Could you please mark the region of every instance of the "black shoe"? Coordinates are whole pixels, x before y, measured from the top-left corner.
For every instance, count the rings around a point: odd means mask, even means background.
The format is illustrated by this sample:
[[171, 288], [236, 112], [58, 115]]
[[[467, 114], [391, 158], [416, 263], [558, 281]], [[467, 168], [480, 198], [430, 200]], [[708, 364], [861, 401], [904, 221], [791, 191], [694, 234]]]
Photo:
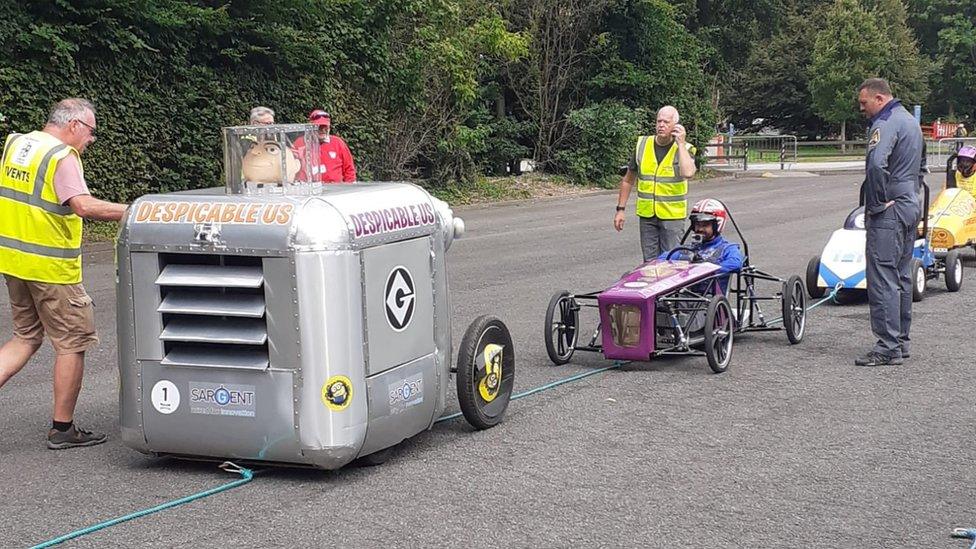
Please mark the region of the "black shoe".
[[903, 352], [901, 356], [901, 358], [906, 359], [910, 358], [911, 354], [907, 352]]
[[92, 446], [103, 443], [107, 440], [107, 435], [100, 433], [93, 433], [72, 425], [68, 430], [63, 432], [52, 428], [49, 432], [48, 437], [47, 445], [49, 449], [56, 450], [78, 447]]
[[865, 355], [854, 360], [855, 366], [870, 366], [868, 367], [891, 365], [901, 365], [903, 362], [901, 357], [893, 357], [872, 351]]

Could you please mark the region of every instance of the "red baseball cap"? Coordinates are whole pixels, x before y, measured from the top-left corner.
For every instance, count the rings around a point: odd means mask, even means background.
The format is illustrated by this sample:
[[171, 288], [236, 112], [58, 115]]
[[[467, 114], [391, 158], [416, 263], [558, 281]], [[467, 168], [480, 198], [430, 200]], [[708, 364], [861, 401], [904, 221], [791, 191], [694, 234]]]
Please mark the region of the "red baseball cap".
[[329, 113], [321, 109], [315, 109], [309, 113], [309, 122], [315, 125], [331, 125], [331, 117]]

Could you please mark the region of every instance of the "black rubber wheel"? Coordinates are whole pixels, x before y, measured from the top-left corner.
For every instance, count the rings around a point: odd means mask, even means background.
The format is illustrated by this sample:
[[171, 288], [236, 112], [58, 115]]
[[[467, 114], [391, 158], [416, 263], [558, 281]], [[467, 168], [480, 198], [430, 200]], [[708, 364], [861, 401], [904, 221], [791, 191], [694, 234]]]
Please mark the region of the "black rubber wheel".
[[826, 292], [826, 288], [822, 288], [818, 284], [820, 264], [820, 255], [812, 257], [808, 264], [806, 272], [806, 288], [810, 297], [815, 299], [823, 297]]
[[960, 250], [949, 250], [945, 258], [945, 281], [948, 292], [956, 292], [960, 290], [963, 280], [964, 270]]
[[704, 344], [706, 356], [709, 366], [715, 373], [721, 373], [727, 370], [731, 361], [734, 335], [733, 317], [731, 307], [725, 295], [716, 295], [711, 298], [707, 310], [704, 331], [705, 340]]
[[547, 353], [551, 361], [557, 365], [566, 364], [572, 357], [578, 340], [579, 314], [579, 307], [575, 300], [570, 295], [568, 291], [560, 291], [553, 295], [548, 306], [545, 319], [545, 332], [544, 339]]
[[367, 455], [359, 457], [354, 461], [354, 466], [365, 467], [369, 467], [381, 465], [385, 463], [389, 460], [393, 453], [394, 447], [389, 447]]
[[802, 281], [799, 276], [793, 274], [784, 284], [783, 293], [781, 302], [782, 306], [783, 322], [790, 344], [797, 344], [802, 340], [805, 329], [806, 301], [806, 290]]
[[911, 262], [910, 271], [912, 278], [912, 302], [918, 302], [924, 298], [927, 280], [927, 275], [921, 261], [917, 258], [913, 258]]
[[466, 420], [477, 429], [486, 429], [500, 423], [509, 404], [514, 385], [515, 369], [515, 350], [509, 330], [501, 320], [493, 316], [483, 315], [472, 321], [462, 338], [457, 359], [457, 389], [460, 408]]

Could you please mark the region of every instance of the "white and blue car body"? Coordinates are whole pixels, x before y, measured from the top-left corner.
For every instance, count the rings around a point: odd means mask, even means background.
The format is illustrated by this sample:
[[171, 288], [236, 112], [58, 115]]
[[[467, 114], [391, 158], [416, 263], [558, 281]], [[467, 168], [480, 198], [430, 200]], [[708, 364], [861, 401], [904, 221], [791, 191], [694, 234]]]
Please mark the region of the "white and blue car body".
[[[807, 270], [807, 288], [812, 297], [821, 297], [829, 290], [838, 288], [842, 294], [850, 295], [854, 290], [867, 290], [865, 252], [866, 254], [866, 233], [863, 207], [858, 207], [848, 215], [843, 228], [834, 231], [820, 255], [811, 258]], [[939, 276], [939, 264], [925, 238], [919, 238], [914, 242], [912, 270], [915, 283], [914, 293], [916, 302], [924, 293], [926, 280]]]

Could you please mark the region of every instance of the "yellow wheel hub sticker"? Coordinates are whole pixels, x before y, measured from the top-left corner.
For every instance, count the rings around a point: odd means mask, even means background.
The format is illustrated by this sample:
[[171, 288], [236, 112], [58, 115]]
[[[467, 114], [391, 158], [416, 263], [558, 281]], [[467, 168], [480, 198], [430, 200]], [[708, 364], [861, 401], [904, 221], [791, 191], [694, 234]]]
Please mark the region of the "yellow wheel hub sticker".
[[503, 347], [495, 344], [489, 344], [484, 349], [483, 356], [485, 367], [485, 375], [480, 381], [478, 386], [480, 395], [485, 402], [492, 402], [499, 393], [502, 377]]

